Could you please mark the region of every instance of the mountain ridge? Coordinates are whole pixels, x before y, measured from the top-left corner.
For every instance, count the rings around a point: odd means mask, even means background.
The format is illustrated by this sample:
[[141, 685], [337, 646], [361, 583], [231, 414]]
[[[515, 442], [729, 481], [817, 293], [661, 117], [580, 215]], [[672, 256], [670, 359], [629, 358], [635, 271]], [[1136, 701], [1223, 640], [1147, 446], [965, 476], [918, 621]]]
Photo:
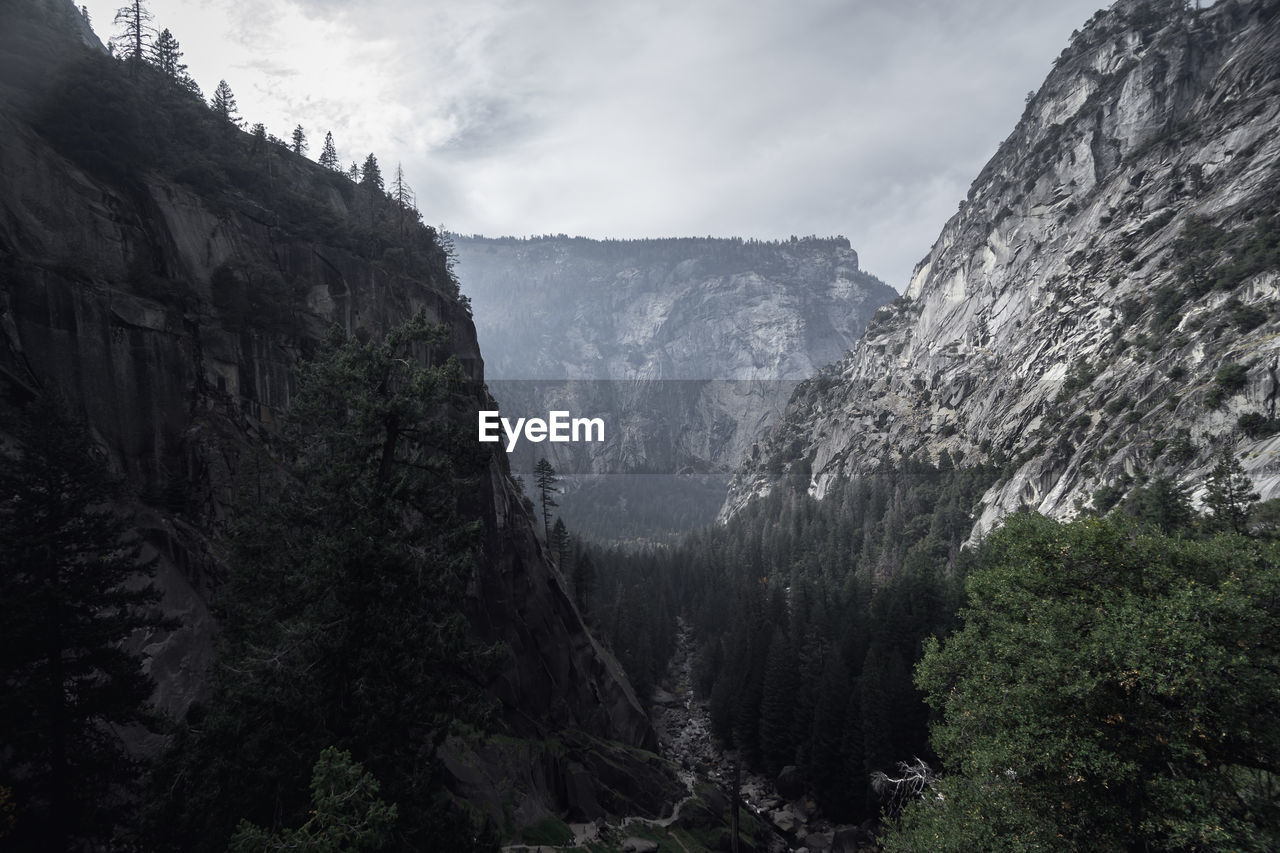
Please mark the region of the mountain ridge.
[[[769, 467], [797, 475], [818, 498], [835, 477], [873, 470], [882, 458], [921, 454], [1004, 459], [1012, 469], [984, 498], [976, 534], [1022, 506], [1062, 517], [1103, 489], [1124, 491], [1143, 476], [1170, 470], [1188, 484], [1199, 481], [1221, 446], [1235, 446], [1265, 498], [1280, 493], [1274, 440], [1248, 436], [1236, 423], [1242, 416], [1271, 417], [1274, 398], [1275, 239], [1270, 223], [1276, 212], [1279, 41], [1275, 25], [1278, 3], [1226, 0], [1201, 11], [1182, 3], [1124, 0], [1094, 16], [1065, 49], [1014, 130], [984, 169], [899, 298], [878, 316], [851, 355], [799, 387], [783, 420], [763, 445], [760, 459], [737, 472], [721, 517], [775, 486]], [[1244, 385], [1216, 399], [1217, 371], [1247, 361]], [[1187, 279], [1198, 258], [1224, 276], [1228, 267], [1240, 275], [1205, 288]], [[1232, 247], [1223, 263], [1201, 255], [1214, 240]]]

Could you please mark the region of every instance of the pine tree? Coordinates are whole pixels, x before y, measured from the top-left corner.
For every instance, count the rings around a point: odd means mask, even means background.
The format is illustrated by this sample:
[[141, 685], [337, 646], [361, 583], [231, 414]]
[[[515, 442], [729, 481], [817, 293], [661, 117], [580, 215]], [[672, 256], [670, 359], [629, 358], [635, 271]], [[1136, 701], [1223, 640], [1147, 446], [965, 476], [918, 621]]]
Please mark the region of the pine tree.
[[109, 844], [116, 829], [127, 823], [139, 767], [126, 753], [113, 727], [133, 724], [154, 725], [144, 707], [153, 687], [138, 656], [121, 647], [136, 632], [166, 627], [149, 609], [159, 597], [150, 586], [139, 586], [138, 546], [110, 508], [117, 489], [104, 466], [95, 456], [84, 431], [49, 403], [41, 402], [8, 429], [19, 448], [0, 465], [0, 597], [6, 611], [0, 629], [0, 786], [11, 789], [17, 814], [13, 831], [5, 841], [13, 848], [60, 850]]
[[150, 47], [149, 58], [151, 64], [167, 77], [176, 81], [182, 79], [186, 72], [187, 66], [181, 62], [182, 52], [178, 41], [173, 36], [169, 29], [165, 27]]
[[548, 543], [551, 553], [555, 556], [557, 564], [563, 571], [566, 567], [570, 545], [570, 538], [567, 528], [561, 518], [557, 517], [548, 537]]
[[370, 153], [365, 160], [360, 172], [360, 184], [370, 189], [375, 189], [381, 194], [384, 190], [384, 183], [378, 163], [374, 154]]
[[572, 575], [572, 582], [575, 601], [580, 612], [584, 614], [591, 612], [591, 604], [595, 593], [597, 582], [597, 571], [589, 554], [583, 554], [575, 563]]
[[391, 197], [396, 203], [396, 209], [399, 231], [403, 234], [407, 215], [412, 217], [415, 222], [418, 217], [415, 195], [405, 180], [402, 166], [398, 161], [391, 189]]
[[355, 161], [352, 161], [346, 172], [347, 177], [354, 183], [359, 183], [360, 179], [360, 169], [358, 165]]
[[235, 97], [227, 81], [224, 79], [219, 81], [210, 105], [216, 115], [230, 125], [238, 128], [242, 122], [239, 115]]
[[1246, 530], [1252, 504], [1259, 500], [1260, 495], [1254, 491], [1252, 482], [1230, 449], [1224, 448], [1217, 463], [1210, 473], [1206, 483], [1205, 503], [1211, 514], [1215, 526], [1221, 529], [1242, 533]]
[[544, 520], [544, 534], [550, 537], [551, 517], [551, 509], [560, 505], [553, 498], [559, 479], [554, 468], [546, 458], [542, 456], [535, 466], [535, 481], [540, 494], [540, 503]]
[[133, 2], [118, 9], [113, 22], [124, 29], [111, 40], [112, 46], [118, 46], [131, 62], [140, 63], [145, 59], [147, 45], [153, 31], [149, 24], [153, 17], [141, 0], [133, 0]]
[[291, 150], [296, 154], [300, 156], [304, 156], [309, 147], [303, 126], [299, 123], [292, 132], [292, 139]]
[[462, 446], [462, 427], [441, 416], [462, 387], [462, 370], [455, 359], [435, 368], [424, 368], [416, 358], [443, 342], [445, 332], [419, 316], [381, 339], [361, 342], [335, 329], [319, 357], [303, 369], [285, 427], [281, 467], [260, 478], [253, 469], [239, 499], [233, 528], [232, 575], [220, 595], [224, 603], [220, 665], [206, 718], [183, 733], [155, 781], [166, 808], [153, 822], [173, 837], [158, 846], [221, 851], [242, 817], [261, 826], [298, 825], [309, 812], [306, 784], [312, 757], [328, 746], [349, 750], [382, 785], [387, 800], [399, 806], [399, 848], [429, 850], [471, 849], [444, 831], [451, 823], [447, 794], [439, 787], [437, 750], [455, 718], [480, 726], [493, 708], [481, 685], [488, 683], [487, 654], [471, 643], [461, 604], [472, 569], [478, 527], [457, 517], [457, 499], [474, 481], [473, 456], [447, 456], [440, 448]]
[[318, 160], [319, 164], [324, 167], [335, 171], [340, 171], [340, 164], [331, 132], [326, 132], [323, 148]]

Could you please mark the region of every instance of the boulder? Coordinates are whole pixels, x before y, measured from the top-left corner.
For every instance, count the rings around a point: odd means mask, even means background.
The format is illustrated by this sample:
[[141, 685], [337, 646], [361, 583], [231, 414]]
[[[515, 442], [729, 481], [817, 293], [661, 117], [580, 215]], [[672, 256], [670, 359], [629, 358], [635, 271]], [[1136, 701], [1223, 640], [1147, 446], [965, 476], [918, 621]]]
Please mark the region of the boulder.
[[782, 798], [789, 801], [799, 799], [805, 792], [805, 779], [798, 767], [791, 765], [783, 768], [775, 781], [775, 787]]

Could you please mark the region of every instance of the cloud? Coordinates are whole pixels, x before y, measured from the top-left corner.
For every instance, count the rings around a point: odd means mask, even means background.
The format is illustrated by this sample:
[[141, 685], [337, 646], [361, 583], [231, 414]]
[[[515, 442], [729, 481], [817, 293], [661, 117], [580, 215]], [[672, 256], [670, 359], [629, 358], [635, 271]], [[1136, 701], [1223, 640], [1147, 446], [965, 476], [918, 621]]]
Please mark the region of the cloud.
[[[1025, 92], [1038, 86], [1072, 30], [1091, 16], [1095, 0], [1032, 4], [1017, 0], [754, 0], [627, 0], [591, 4], [575, 0], [470, 0], [463, 2], [392, 0], [218, 0], [204, 4], [152, 0], [157, 22], [181, 39], [192, 72], [207, 89], [225, 76], [237, 93], [242, 113], [282, 136], [300, 122], [316, 140], [331, 129], [345, 163], [374, 151], [386, 166], [402, 160], [426, 219], [467, 233], [516, 234], [561, 232], [620, 237], [711, 234], [769, 238], [808, 233], [849, 235], [868, 269], [900, 288], [1020, 113]], [[112, 4], [90, 4], [97, 21], [110, 20]]]

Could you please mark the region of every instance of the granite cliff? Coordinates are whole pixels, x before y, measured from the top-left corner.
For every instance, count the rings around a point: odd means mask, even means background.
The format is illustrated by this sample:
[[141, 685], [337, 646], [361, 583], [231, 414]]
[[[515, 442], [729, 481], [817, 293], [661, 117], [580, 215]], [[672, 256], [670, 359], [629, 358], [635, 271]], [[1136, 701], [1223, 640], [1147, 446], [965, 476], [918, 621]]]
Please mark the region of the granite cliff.
[[[120, 507], [155, 558], [163, 608], [181, 627], [142, 640], [159, 710], [179, 719], [205, 693], [215, 652], [214, 599], [228, 571], [219, 539], [238, 469], [249, 450], [271, 448], [277, 422], [290, 403], [294, 369], [333, 323], [358, 336], [377, 336], [420, 311], [449, 330], [449, 342], [429, 358], [456, 357], [476, 391], [466, 421], [491, 402], [483, 390], [484, 368], [471, 317], [433, 230], [418, 226], [390, 240], [366, 227], [380, 198], [276, 144], [215, 123], [201, 100], [175, 94], [173, 103], [130, 100], [129, 87], [100, 84], [123, 78], [123, 64], [107, 57], [73, 6], [60, 0], [21, 0], [0, 11], [0, 392], [11, 409], [37, 396], [58, 395], [86, 425], [113, 468], [127, 480], [132, 499]], [[551, 815], [600, 813], [605, 809], [658, 813], [671, 779], [645, 750], [657, 747], [654, 733], [622, 670], [586, 628], [511, 481], [503, 454], [492, 453], [479, 491], [462, 503], [485, 532], [465, 608], [477, 638], [503, 645], [504, 661], [489, 690], [501, 704], [506, 733], [535, 744], [505, 749], [481, 742], [454, 741], [450, 757], [458, 790], [509, 830]], [[497, 776], [512, 752], [532, 754], [525, 778], [512, 783]], [[501, 803], [514, 792], [524, 797], [519, 815], [503, 815]], [[557, 736], [571, 746], [547, 752], [546, 739]], [[583, 765], [615, 770], [583, 775]]]
[[913, 275], [906, 294], [879, 312], [853, 352], [799, 387], [759, 458], [739, 470], [722, 514], [730, 515], [753, 495], [769, 492], [784, 470], [820, 498], [836, 477], [872, 470], [883, 461], [911, 454], [1004, 460], [1008, 475], [985, 494], [978, 533], [1021, 506], [1062, 518], [1100, 491], [1112, 501], [1145, 476], [1166, 473], [1197, 487], [1221, 447], [1235, 451], [1265, 499], [1280, 495], [1280, 442], [1275, 436], [1280, 282], [1277, 225], [1280, 167], [1280, 5], [1272, 0], [1224, 0], [1201, 10], [1183, 2], [1122, 1], [1094, 16], [1061, 53], [1046, 80]]
[[[662, 474], [661, 488], [685, 495], [693, 481], [700, 485], [686, 502], [673, 502], [670, 493], [655, 500], [680, 509], [647, 532], [675, 532], [711, 518], [723, 499], [726, 478], [778, 418], [795, 385], [850, 349], [874, 311], [895, 296], [895, 291], [859, 267], [858, 256], [845, 238], [796, 238], [775, 242], [704, 238], [600, 241], [562, 236], [527, 238], [454, 237], [458, 275], [473, 304], [478, 334], [485, 348], [489, 385], [505, 413], [531, 417], [557, 408], [606, 421], [605, 442], [516, 446], [512, 467], [528, 476], [538, 456], [547, 456], [562, 474], [574, 475]], [[658, 483], [614, 478], [609, 488], [623, 492], [566, 498], [563, 509], [572, 529], [593, 526], [580, 507], [618, 506], [618, 518], [593, 529], [606, 536], [629, 529], [654, 501]], [[700, 479], [674, 477], [683, 474], [707, 475]]]

